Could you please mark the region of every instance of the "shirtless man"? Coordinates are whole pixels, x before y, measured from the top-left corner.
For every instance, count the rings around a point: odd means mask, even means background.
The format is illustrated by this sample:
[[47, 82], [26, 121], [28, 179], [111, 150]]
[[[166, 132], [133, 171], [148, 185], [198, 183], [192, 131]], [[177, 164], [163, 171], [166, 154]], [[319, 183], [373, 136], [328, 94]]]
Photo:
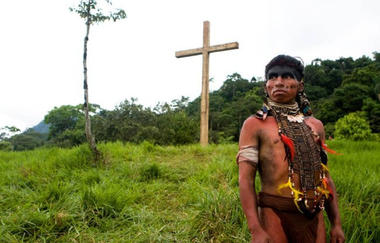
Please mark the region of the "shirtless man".
[[[265, 89], [268, 99], [262, 109], [245, 121], [241, 130], [237, 160], [239, 168], [239, 183], [241, 204], [246, 217], [253, 242], [307, 242], [326, 242], [326, 234], [322, 211], [325, 208], [331, 224], [331, 242], [345, 242], [337, 204], [337, 196], [334, 184], [328, 172], [324, 130], [322, 122], [311, 116], [311, 110], [306, 96], [303, 91], [303, 66], [300, 61], [292, 57], [280, 54], [269, 62], [265, 69], [266, 81]], [[256, 170], [260, 171], [261, 191], [257, 197], [255, 190], [255, 182]]]

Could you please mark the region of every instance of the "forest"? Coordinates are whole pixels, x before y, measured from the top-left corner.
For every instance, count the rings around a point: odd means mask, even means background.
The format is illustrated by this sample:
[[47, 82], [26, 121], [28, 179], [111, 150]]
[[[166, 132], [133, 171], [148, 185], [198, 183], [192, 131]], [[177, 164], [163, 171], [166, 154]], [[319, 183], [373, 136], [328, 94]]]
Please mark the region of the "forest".
[[[305, 90], [310, 100], [314, 116], [324, 122], [327, 138], [344, 137], [359, 140], [363, 139], [378, 140], [380, 131], [380, 53], [374, 52], [372, 57], [365, 56], [355, 59], [351, 57], [342, 57], [336, 60], [322, 60], [318, 58], [313, 60], [311, 64], [305, 66]], [[154, 108], [146, 107], [138, 103], [137, 98], [126, 99], [112, 110], [107, 110], [96, 104], [90, 104], [90, 110], [92, 122], [92, 128], [97, 142], [112, 142], [116, 141], [138, 143], [145, 141], [158, 145], [174, 145], [193, 144], [199, 142], [199, 131], [200, 97], [190, 101], [188, 97], [181, 97], [165, 104], [158, 103]], [[256, 112], [261, 106], [265, 98], [264, 89], [265, 81], [257, 76], [247, 80], [236, 72], [228, 76], [220, 88], [210, 93], [209, 141], [216, 144], [237, 142], [239, 137], [240, 129], [245, 119]], [[12, 151], [28, 150], [44, 146], [72, 147], [87, 142], [84, 129], [85, 123], [83, 104], [77, 105], [64, 105], [54, 108], [48, 112], [40, 124], [21, 133], [12, 136], [18, 129], [14, 127], [3, 127], [0, 133], [0, 150]]]

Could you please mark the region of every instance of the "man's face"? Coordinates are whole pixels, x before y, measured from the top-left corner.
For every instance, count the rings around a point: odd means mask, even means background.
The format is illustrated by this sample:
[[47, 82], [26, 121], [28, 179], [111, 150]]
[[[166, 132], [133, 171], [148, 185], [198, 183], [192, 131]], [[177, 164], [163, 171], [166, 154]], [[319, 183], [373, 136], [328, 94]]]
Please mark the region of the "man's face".
[[268, 72], [268, 79], [265, 88], [268, 95], [270, 99], [278, 103], [290, 103], [294, 101], [296, 97], [297, 93], [303, 89], [303, 84], [295, 79], [294, 75], [290, 72], [277, 72], [279, 73], [273, 72]]

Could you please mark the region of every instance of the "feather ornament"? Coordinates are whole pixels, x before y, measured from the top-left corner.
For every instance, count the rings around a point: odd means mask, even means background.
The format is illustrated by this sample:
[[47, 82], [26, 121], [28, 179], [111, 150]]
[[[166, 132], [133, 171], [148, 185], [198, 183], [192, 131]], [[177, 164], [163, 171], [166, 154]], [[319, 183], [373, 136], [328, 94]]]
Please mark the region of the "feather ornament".
[[318, 186], [317, 188], [317, 192], [318, 191], [324, 195], [325, 195], [326, 199], [328, 199], [330, 195], [330, 191], [325, 189], [323, 189], [323, 188]]
[[299, 208], [298, 201], [302, 200], [301, 199], [300, 194], [302, 197], [303, 193], [299, 191], [292, 186], [291, 180], [289, 177], [287, 183], [282, 184], [278, 186], [277, 191], [279, 192], [284, 188], [289, 188], [292, 192], [294, 196], [294, 201], [295, 205], [300, 212], [303, 213], [301, 209]]
[[[326, 177], [322, 179], [322, 185], [323, 185], [325, 189], [327, 189], [331, 197], [332, 200], [333, 196], [333, 192], [332, 189], [328, 183], [328, 179]], [[328, 198], [327, 196], [326, 198]]]
[[321, 167], [322, 165], [323, 170], [328, 172], [329, 170], [327, 166], [325, 164], [321, 163]]
[[327, 143], [326, 145], [323, 141], [321, 144], [321, 145], [324, 150], [332, 154], [341, 155], [341, 154], [327, 147]]
[[290, 154], [290, 160], [293, 161], [295, 153], [295, 149], [293, 141], [291, 139], [285, 135], [281, 133], [281, 135], [280, 133], [281, 139], [282, 141], [289, 150]]

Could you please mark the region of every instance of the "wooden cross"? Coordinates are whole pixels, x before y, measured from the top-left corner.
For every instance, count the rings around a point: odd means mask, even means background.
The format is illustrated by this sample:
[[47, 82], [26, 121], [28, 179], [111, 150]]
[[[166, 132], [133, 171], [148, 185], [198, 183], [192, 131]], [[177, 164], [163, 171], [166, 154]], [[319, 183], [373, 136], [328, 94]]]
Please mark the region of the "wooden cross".
[[200, 145], [204, 146], [208, 145], [208, 130], [209, 108], [209, 53], [222, 51], [235, 49], [239, 48], [238, 42], [227, 43], [218, 45], [210, 46], [210, 35], [209, 31], [210, 27], [209, 21], [203, 21], [203, 47], [199, 48], [181, 51], [177, 51], [175, 54], [177, 58], [179, 58], [197, 55], [203, 55], [202, 78], [201, 108], [200, 140]]

